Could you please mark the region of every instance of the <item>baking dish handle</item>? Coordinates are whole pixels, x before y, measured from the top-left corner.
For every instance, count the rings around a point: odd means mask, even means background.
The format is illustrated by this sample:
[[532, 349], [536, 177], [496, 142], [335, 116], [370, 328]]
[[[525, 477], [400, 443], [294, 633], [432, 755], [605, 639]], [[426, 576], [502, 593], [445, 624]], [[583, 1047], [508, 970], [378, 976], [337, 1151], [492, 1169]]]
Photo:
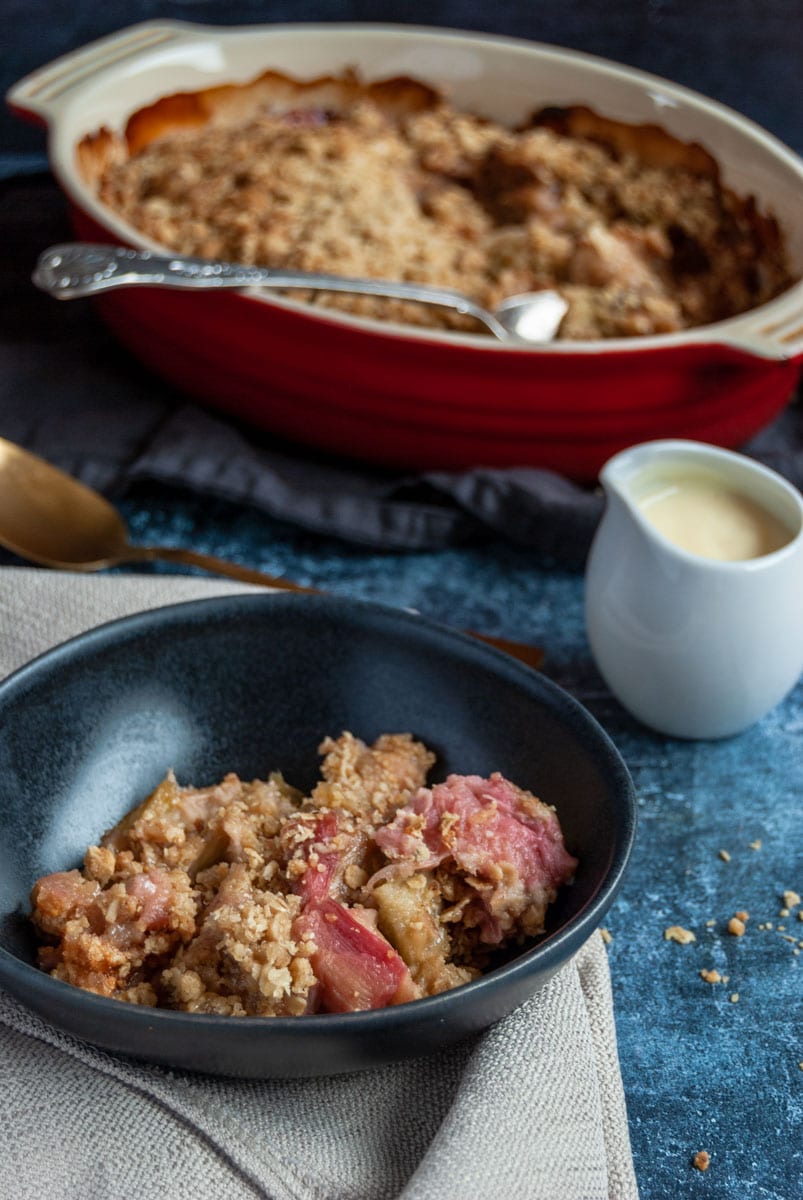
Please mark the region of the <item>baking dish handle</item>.
[[[803, 362], [803, 290], [798, 286], [783, 304], [777, 306], [771, 315], [758, 309], [749, 312], [732, 324], [728, 334], [715, 339], [715, 344], [722, 345], [760, 359], [782, 363], [794, 361]], [[700, 329], [701, 338], [705, 332]]]
[[7, 105], [18, 115], [46, 125], [52, 121], [71, 92], [88, 78], [144, 51], [163, 44], [194, 40], [198, 35], [209, 32], [205, 27], [177, 21], [151, 21], [129, 26], [56, 59], [26, 76], [10, 88], [6, 95]]

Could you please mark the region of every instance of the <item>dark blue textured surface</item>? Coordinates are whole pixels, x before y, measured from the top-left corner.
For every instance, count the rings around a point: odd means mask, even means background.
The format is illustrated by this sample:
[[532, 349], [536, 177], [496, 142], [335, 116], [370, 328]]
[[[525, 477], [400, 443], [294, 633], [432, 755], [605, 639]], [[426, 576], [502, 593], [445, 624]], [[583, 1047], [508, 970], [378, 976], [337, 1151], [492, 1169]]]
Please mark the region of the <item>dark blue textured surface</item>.
[[[513, 547], [500, 545], [419, 555], [375, 554], [290, 531], [255, 515], [221, 505], [210, 507], [153, 489], [126, 504], [126, 515], [137, 540], [192, 545], [343, 594], [412, 606], [437, 619], [544, 645], [546, 673], [589, 708], [618, 745], [633, 775], [639, 799], [640, 828], [629, 876], [607, 922], [622, 1072], [627, 1096], [635, 1164], [642, 1200], [673, 1200], [700, 1195], [715, 1200], [795, 1200], [803, 1194], [803, 1156], [800, 1137], [803, 1097], [800, 984], [802, 956], [793, 953], [803, 942], [803, 921], [778, 916], [784, 889], [803, 891], [803, 684], [774, 712], [740, 737], [716, 743], [687, 743], [653, 735], [633, 721], [610, 696], [591, 662], [583, 626], [583, 576], [561, 571]], [[664, 940], [663, 930], [674, 923], [695, 931], [697, 942], [685, 946]], [[740, 939], [726, 933], [727, 921], [738, 909], [750, 912], [746, 935]], [[713, 1158], [704, 1176], [690, 1165], [692, 1155], [703, 1147]], [[714, 967], [730, 980], [711, 986], [700, 979], [700, 969]], [[732, 855], [727, 863], [718, 856], [722, 848]]]

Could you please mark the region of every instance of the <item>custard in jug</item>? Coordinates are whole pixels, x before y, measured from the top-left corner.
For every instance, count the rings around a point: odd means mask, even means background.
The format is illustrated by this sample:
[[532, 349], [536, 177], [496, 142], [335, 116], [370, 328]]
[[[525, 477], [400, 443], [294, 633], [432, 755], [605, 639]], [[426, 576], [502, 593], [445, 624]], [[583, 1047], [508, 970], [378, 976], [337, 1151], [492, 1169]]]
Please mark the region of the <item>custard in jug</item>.
[[653, 526], [671, 542], [685, 551], [720, 561], [743, 561], [761, 557], [780, 549], [792, 539], [793, 533], [784, 523], [743, 492], [737, 490], [711, 473], [683, 472], [669, 475], [647, 473], [638, 483], [638, 506]]

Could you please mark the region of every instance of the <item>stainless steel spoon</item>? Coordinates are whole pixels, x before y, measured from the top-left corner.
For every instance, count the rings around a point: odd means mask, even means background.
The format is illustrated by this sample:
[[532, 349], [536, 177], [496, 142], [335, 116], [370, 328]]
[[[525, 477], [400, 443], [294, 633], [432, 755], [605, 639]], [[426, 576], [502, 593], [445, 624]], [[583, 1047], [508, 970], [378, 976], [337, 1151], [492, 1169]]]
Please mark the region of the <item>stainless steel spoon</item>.
[[[0, 437], [0, 545], [22, 558], [55, 569], [89, 572], [136, 562], [162, 560], [196, 567], [241, 581], [297, 593], [315, 593], [318, 589], [303, 586], [286, 579], [183, 548], [132, 545], [119, 512], [98, 493], [41, 458]], [[544, 657], [539, 647], [469, 631], [472, 635], [534, 667], [540, 666]]]
[[68, 243], [51, 247], [41, 254], [32, 277], [37, 287], [60, 299], [80, 298], [124, 286], [148, 286], [188, 289], [235, 288], [308, 289], [377, 296], [407, 300], [444, 307], [480, 320], [500, 341], [531, 344], [552, 341], [569, 306], [558, 292], [547, 290], [510, 296], [491, 313], [457, 291], [415, 283], [387, 281], [234, 264], [220, 261], [138, 251], [122, 247], [84, 243]]

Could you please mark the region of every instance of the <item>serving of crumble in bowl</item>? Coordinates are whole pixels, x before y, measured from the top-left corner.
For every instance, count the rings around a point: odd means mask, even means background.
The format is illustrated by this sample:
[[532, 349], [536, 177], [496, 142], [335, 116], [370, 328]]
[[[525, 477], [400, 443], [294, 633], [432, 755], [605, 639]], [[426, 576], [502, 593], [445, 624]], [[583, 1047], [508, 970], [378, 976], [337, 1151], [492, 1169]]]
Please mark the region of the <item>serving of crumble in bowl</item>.
[[599, 926], [620, 885], [634, 837], [635, 805], [629, 774], [607, 736], [579, 704], [540, 674], [469, 638], [400, 610], [329, 597], [232, 596], [150, 611], [100, 627], [49, 652], [0, 684], [0, 985], [57, 1027], [111, 1051], [178, 1068], [254, 1077], [336, 1073], [428, 1053], [496, 1022], [543, 986]]
[[685, 88], [591, 56], [504, 38], [384, 25], [268, 26], [218, 29], [175, 22], [150, 22], [122, 31], [35, 72], [8, 94], [12, 107], [49, 125], [52, 169], [70, 201], [78, 237], [280, 267], [410, 280], [455, 288], [490, 308], [512, 293], [556, 287], [570, 305], [555, 343], [530, 347], [502, 344], [444, 310], [364, 297], [318, 293], [195, 295], [121, 289], [102, 298], [102, 312], [120, 338], [155, 370], [206, 402], [287, 437], [355, 457], [405, 467], [538, 465], [590, 480], [605, 460], [626, 445], [670, 435], [738, 445], [778, 413], [793, 390], [803, 352], [803, 253], [798, 216], [803, 187], [800, 158], [751, 122]]

